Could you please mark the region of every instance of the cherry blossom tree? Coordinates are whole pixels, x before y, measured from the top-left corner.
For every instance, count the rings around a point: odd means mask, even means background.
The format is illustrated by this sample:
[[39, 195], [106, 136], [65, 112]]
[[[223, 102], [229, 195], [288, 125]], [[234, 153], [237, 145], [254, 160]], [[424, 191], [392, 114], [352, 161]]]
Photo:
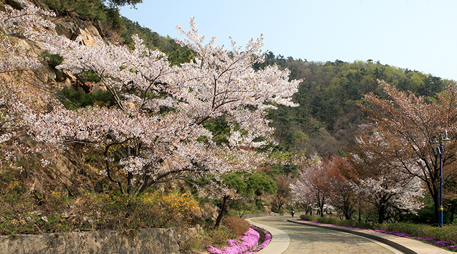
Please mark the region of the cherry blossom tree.
[[[94, 147], [104, 154], [105, 166], [101, 172], [118, 185], [122, 193], [130, 195], [137, 195], [155, 184], [191, 177], [211, 176], [210, 185], [223, 190], [218, 194], [231, 195], [231, 191], [223, 186], [216, 186], [223, 174], [234, 171], [249, 171], [265, 159], [264, 155], [256, 153], [251, 149], [273, 141], [271, 137], [273, 129], [269, 127], [264, 115], [277, 104], [297, 106], [290, 100], [300, 81], [288, 81], [289, 70], [281, 71], [277, 66], [254, 72], [251, 65], [264, 59], [259, 49], [263, 45], [262, 38], [250, 41], [244, 51], [233, 43], [232, 49], [228, 50], [213, 45], [215, 40], [203, 45], [203, 37], [199, 37], [192, 20], [191, 29], [187, 34], [188, 40], [181, 41], [197, 53], [197, 57], [193, 62], [171, 68], [166, 55], [146, 48], [138, 37], [134, 37], [135, 50], [122, 46], [107, 45], [98, 39], [96, 46], [83, 45], [79, 39], [72, 41], [45, 31], [53, 25], [37, 15], [46, 14], [25, 1], [20, 2], [26, 6], [20, 11], [7, 8], [7, 14], [3, 13], [2, 42], [6, 49], [1, 72], [33, 69], [40, 66], [30, 50], [24, 50], [10, 39], [15, 26], [24, 26], [20, 29], [25, 36], [53, 54], [59, 54], [65, 59], [60, 68], [70, 69], [75, 73], [90, 71], [96, 73], [115, 99], [117, 107], [108, 108], [93, 106], [72, 111], [67, 109], [57, 100], [43, 98], [48, 110], [40, 112], [30, 105], [37, 103], [13, 86], [2, 85], [2, 94], [0, 100], [2, 107], [1, 142], [11, 141], [15, 129], [26, 130], [37, 141], [55, 146], [58, 151], [68, 149], [69, 145], [76, 143]], [[203, 123], [223, 117], [231, 129], [228, 145], [216, 145], [212, 140], [212, 133], [203, 127]], [[8, 158], [17, 156], [4, 153]], [[15, 18], [11, 26], [6, 25]]]
[[21, 10], [15, 9], [9, 5], [5, 5], [5, 10], [0, 12], [0, 73], [28, 70], [36, 69], [41, 66], [38, 58], [32, 53], [29, 45], [19, 39], [25, 39], [33, 43], [42, 30], [55, 27], [53, 23], [43, 18], [47, 16], [54, 16], [53, 12], [44, 11], [25, 0], [19, 0], [17, 1], [21, 6]]
[[[138, 37], [134, 35], [135, 49], [131, 50], [124, 46], [107, 45], [97, 38], [96, 45], [84, 45], [79, 38], [75, 41], [50, 33], [54, 25], [39, 15], [53, 15], [42, 11], [25, 1], [19, 1], [23, 6], [23, 10], [15, 10], [9, 7], [1, 15], [2, 24], [1, 43], [5, 51], [2, 55], [0, 73], [34, 69], [41, 65], [28, 47], [21, 47], [11, 39], [13, 35], [23, 36], [51, 53], [63, 56], [64, 62], [59, 68], [68, 69], [77, 74], [82, 72], [91, 71], [99, 76], [106, 89], [110, 91], [117, 105], [111, 108], [91, 106], [73, 111], [66, 109], [58, 100], [46, 98], [33, 98], [13, 85], [2, 84], [0, 102], [2, 107], [0, 143], [10, 142], [17, 130], [25, 131], [37, 141], [53, 146], [57, 151], [61, 151], [76, 143], [94, 147], [104, 155], [105, 167], [100, 171], [119, 186], [122, 193], [129, 195], [138, 195], [149, 187], [164, 182], [192, 177], [207, 177], [211, 180], [209, 189], [218, 189], [216, 196], [228, 197], [234, 195], [233, 191], [225, 187], [220, 176], [233, 171], [248, 171], [265, 160], [265, 155], [257, 153], [252, 149], [273, 141], [271, 137], [273, 131], [265, 117], [268, 110], [275, 109], [275, 105], [298, 106], [291, 102], [291, 96], [296, 92], [300, 80], [288, 81], [289, 71], [274, 66], [258, 71], [253, 71], [252, 64], [263, 61], [261, 50], [263, 39], [251, 40], [243, 51], [233, 43], [230, 51], [214, 45], [214, 37], [209, 43], [203, 44], [204, 38], [199, 36], [192, 19], [190, 31], [186, 33], [187, 39], [179, 42], [193, 50], [197, 56], [192, 62], [172, 67], [166, 55], [158, 51], [152, 51], [145, 47]], [[231, 130], [228, 136], [228, 144], [218, 145], [212, 140], [212, 133], [203, 127], [203, 123], [223, 118]], [[46, 110], [39, 112], [35, 104], [47, 104]], [[18, 157], [8, 151], [3, 153], [8, 159]], [[28, 151], [35, 154], [40, 151]]]
[[272, 210], [276, 209], [277, 212], [281, 212], [282, 208], [290, 202], [292, 198], [292, 195], [290, 186], [291, 180], [289, 176], [281, 175], [276, 178], [276, 182], [277, 190], [275, 194], [273, 196], [272, 206], [273, 206]]
[[357, 177], [355, 173], [345, 158], [343, 158], [336, 156], [331, 156], [331, 164], [327, 173], [329, 177], [328, 179], [329, 195], [329, 203], [339, 212], [344, 216], [346, 220], [351, 220], [355, 212], [355, 208], [358, 198], [352, 180]]
[[5, 5], [5, 9], [0, 12], [0, 76], [0, 118], [0, 152], [2, 155], [0, 158], [0, 167], [6, 163], [13, 168], [13, 162], [21, 156], [32, 152], [29, 148], [18, 142], [18, 139], [26, 134], [30, 126], [36, 120], [36, 110], [30, 105], [35, 105], [40, 100], [39, 96], [31, 96], [23, 88], [6, 81], [3, 77], [8, 73], [32, 70], [42, 66], [38, 58], [32, 51], [30, 45], [34, 43], [41, 32], [54, 27], [54, 24], [42, 17], [53, 16], [53, 13], [42, 10], [24, 0], [18, 0], [21, 9], [15, 9], [9, 5]]
[[[126, 194], [137, 195], [153, 185], [171, 180], [210, 175], [216, 180], [212, 183], [221, 181], [219, 176], [228, 172], [249, 170], [259, 164], [266, 157], [251, 150], [272, 141], [273, 129], [268, 126], [269, 122], [265, 117], [268, 110], [275, 109], [275, 105], [298, 106], [291, 101], [291, 96], [296, 92], [300, 80], [288, 81], [289, 72], [275, 66], [256, 71], [251, 67], [254, 63], [264, 61], [260, 50], [264, 39], [251, 40], [243, 50], [233, 42], [231, 50], [214, 45], [215, 38], [203, 45], [204, 37], [200, 37], [192, 18], [191, 29], [188, 33], [177, 27], [188, 38], [178, 42], [192, 49], [197, 57], [191, 62], [172, 67], [164, 53], [146, 48], [138, 37], [134, 36], [135, 47], [132, 51], [126, 46], [107, 45], [99, 39], [95, 45], [83, 45], [80, 39], [72, 41], [64, 37], [47, 34], [40, 38], [40, 45], [51, 53], [60, 55], [65, 59], [58, 68], [68, 69], [75, 73], [91, 71], [97, 74], [116, 100], [117, 107], [107, 108], [92, 106], [73, 111], [67, 110], [57, 101], [52, 101], [52, 111], [39, 115], [32, 129], [36, 135], [37, 140], [53, 144], [63, 150], [68, 144], [79, 143], [96, 147], [104, 153], [105, 167], [102, 172]], [[212, 133], [203, 127], [204, 123], [224, 116], [231, 130], [228, 138], [229, 144], [217, 146], [212, 140]]]
[[365, 202], [373, 205], [377, 211], [378, 217], [378, 223], [382, 223], [387, 219], [395, 215], [394, 208], [402, 209], [414, 213], [423, 205], [419, 200], [424, 194], [424, 190], [421, 185], [421, 181], [417, 178], [398, 170], [398, 165], [391, 161], [384, 161], [382, 157], [378, 157], [370, 152], [367, 153], [361, 152], [360, 156], [351, 153], [349, 161], [358, 178], [352, 178], [352, 182], [353, 188], [359, 198]]
[[[381, 159], [386, 162], [390, 162], [393, 172], [398, 171], [415, 177], [423, 182], [434, 201], [436, 222], [438, 221], [439, 207], [439, 189], [440, 169], [439, 156], [435, 154], [432, 144], [439, 134], [448, 131], [453, 140], [449, 146], [444, 149], [443, 160], [444, 174], [444, 186], [455, 178], [456, 160], [455, 152], [456, 144], [454, 136], [457, 131], [457, 111], [455, 107], [457, 100], [457, 89], [455, 85], [451, 85], [442, 93], [436, 95], [436, 99], [428, 100], [424, 97], [410, 93], [398, 91], [396, 88], [385, 83], [381, 83], [388, 98], [384, 99], [372, 93], [365, 96], [365, 104], [361, 105], [361, 109], [366, 113], [371, 123], [363, 131], [363, 135], [357, 141], [361, 151], [365, 151], [371, 156]], [[386, 181], [378, 177], [377, 181]]]
[[294, 195], [297, 202], [303, 201], [307, 201], [313, 205], [317, 206], [321, 212], [321, 216], [323, 216], [323, 212], [324, 206], [328, 203], [330, 196], [329, 187], [329, 176], [328, 172], [331, 165], [330, 159], [326, 158], [321, 158], [314, 154], [309, 161], [305, 162], [299, 172], [299, 175], [295, 182], [291, 183], [290, 186], [291, 190]]

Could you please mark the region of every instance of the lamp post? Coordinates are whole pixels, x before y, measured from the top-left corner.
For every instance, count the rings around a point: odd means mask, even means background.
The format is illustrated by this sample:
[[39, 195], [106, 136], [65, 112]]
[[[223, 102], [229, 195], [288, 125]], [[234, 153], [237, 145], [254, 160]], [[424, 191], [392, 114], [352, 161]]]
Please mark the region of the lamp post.
[[449, 139], [447, 135], [447, 131], [445, 131], [445, 137], [443, 138], [441, 132], [439, 135], [439, 142], [435, 141], [434, 140], [433, 144], [435, 148], [439, 148], [440, 162], [440, 170], [439, 174], [440, 180], [440, 186], [439, 207], [439, 227], [442, 228], [443, 226], [443, 214], [444, 210], [443, 205], [443, 175], [442, 177], [443, 169], [443, 154], [444, 150], [443, 149], [443, 145], [446, 146], [450, 143], [451, 140]]

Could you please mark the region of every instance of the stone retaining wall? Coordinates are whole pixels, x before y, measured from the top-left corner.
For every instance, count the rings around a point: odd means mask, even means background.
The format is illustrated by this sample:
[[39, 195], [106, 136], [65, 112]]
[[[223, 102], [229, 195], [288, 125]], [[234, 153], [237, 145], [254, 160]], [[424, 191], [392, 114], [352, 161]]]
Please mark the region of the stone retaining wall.
[[171, 254], [175, 254], [179, 253], [178, 238], [176, 231], [171, 228], [156, 228], [152, 229], [146, 229], [119, 231], [97, 231], [87, 232], [57, 233], [34, 235], [0, 236], [0, 253], [36, 254], [41, 253], [51, 254], [58, 253], [116, 253], [121, 254], [125, 253], [134, 254], [138, 253]]

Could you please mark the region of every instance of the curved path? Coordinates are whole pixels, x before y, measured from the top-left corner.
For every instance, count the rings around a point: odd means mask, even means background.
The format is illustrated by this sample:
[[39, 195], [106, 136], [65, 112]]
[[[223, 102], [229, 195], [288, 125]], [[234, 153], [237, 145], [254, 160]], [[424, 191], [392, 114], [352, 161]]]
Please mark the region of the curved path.
[[[278, 231], [280, 239], [276, 238], [277, 242], [273, 241], [264, 251], [259, 252], [259, 254], [279, 253], [290, 254], [298, 254], [303, 253], [310, 254], [317, 253], [321, 254], [330, 253], [367, 253], [371, 254], [394, 253], [402, 253], [395, 249], [382, 243], [363, 237], [344, 232], [340, 232], [328, 229], [293, 223], [286, 221], [291, 218], [287, 216], [272, 216], [270, 217], [262, 217], [249, 219], [252, 223], [261, 227], [266, 225], [265, 229], [270, 231], [271, 227]], [[272, 232], [274, 237], [275, 240], [275, 232]]]

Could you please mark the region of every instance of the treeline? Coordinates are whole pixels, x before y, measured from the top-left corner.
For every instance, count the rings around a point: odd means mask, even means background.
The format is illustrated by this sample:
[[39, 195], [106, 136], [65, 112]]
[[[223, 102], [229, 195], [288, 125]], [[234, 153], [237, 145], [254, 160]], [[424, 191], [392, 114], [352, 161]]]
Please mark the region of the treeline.
[[143, 0], [72, 0], [62, 1], [58, 0], [41, 0], [41, 2], [47, 6], [58, 15], [66, 16], [71, 13], [77, 13], [80, 19], [86, 20], [99, 21], [104, 23], [104, 25], [116, 31], [120, 31], [123, 27], [120, 13], [119, 12], [119, 6], [129, 4], [134, 5], [141, 2]]
[[119, 10], [119, 6], [128, 5], [134, 6], [143, 0], [70, 0], [65, 1], [53, 0], [40, 0], [58, 15], [67, 15], [74, 12], [78, 14], [80, 19], [94, 21], [98, 21], [102, 22], [104, 26], [120, 34], [123, 44], [133, 47], [132, 35], [138, 34], [139, 37], [144, 40], [144, 44], [151, 49], [157, 49], [169, 55], [170, 62], [174, 65], [189, 61], [194, 58], [193, 52], [187, 48], [183, 48], [168, 36], [164, 37], [146, 27], [141, 26], [138, 22], [134, 22], [120, 15]]
[[294, 101], [301, 105], [296, 108], [280, 106], [278, 110], [272, 111], [269, 116], [273, 121], [272, 125], [276, 128], [275, 135], [283, 149], [290, 151], [301, 151], [306, 149], [307, 154], [317, 153], [321, 155], [341, 155], [350, 148], [359, 125], [364, 122], [363, 116], [359, 113], [357, 104], [361, 102], [361, 98], [366, 94], [372, 92], [383, 97], [383, 92], [377, 80], [383, 80], [395, 86], [400, 90], [407, 91], [426, 96], [431, 98], [453, 82], [449, 80], [444, 80], [438, 77], [413, 70], [395, 67], [370, 60], [366, 62], [358, 61], [351, 63], [336, 60], [332, 62], [315, 62], [276, 55], [272, 52], [268, 52], [264, 63], [256, 66], [256, 68], [263, 68], [268, 65], [276, 64], [291, 71], [290, 79], [305, 79], [300, 86], [299, 92], [295, 94]]
[[123, 41], [123, 43], [132, 47], [134, 43], [132, 39], [132, 35], [138, 34], [139, 38], [143, 39], [146, 46], [151, 49], [157, 49], [164, 53], [168, 54], [169, 61], [174, 65], [182, 63], [187, 62], [194, 58], [194, 54], [190, 49], [181, 47], [175, 40], [168, 36], [164, 37], [155, 32], [148, 28], [141, 26], [138, 22], [134, 22], [125, 17], [122, 17], [122, 27], [121, 34]]

